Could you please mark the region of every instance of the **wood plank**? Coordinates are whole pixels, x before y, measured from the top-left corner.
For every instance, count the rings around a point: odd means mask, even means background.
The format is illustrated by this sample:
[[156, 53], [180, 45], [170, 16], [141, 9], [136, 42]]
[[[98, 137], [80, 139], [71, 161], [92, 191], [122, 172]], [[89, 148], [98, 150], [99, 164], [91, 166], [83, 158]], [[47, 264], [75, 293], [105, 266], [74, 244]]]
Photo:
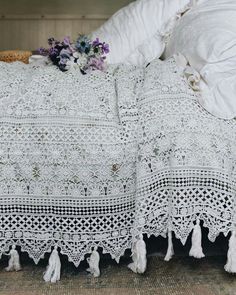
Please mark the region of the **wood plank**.
[[16, 18], [6, 19], [4, 18], [0, 19], [0, 27], [1, 35], [0, 50], [9, 50], [13, 49], [30, 50], [35, 50], [42, 46], [47, 46], [47, 40], [49, 37], [62, 38], [65, 36], [69, 36], [74, 40], [80, 34], [88, 34], [92, 31], [99, 27], [101, 24], [105, 22], [104, 16], [98, 17], [94, 19], [92, 18], [67, 18], [60, 17], [60, 18], [51, 16], [50, 18], [37, 18], [33, 19], [29, 18]]
[[0, 15], [15, 14], [52, 14], [75, 14], [86, 15], [90, 14], [103, 15], [103, 14], [108, 15], [112, 14], [122, 7], [133, 1], [134, 0], [0, 0]]

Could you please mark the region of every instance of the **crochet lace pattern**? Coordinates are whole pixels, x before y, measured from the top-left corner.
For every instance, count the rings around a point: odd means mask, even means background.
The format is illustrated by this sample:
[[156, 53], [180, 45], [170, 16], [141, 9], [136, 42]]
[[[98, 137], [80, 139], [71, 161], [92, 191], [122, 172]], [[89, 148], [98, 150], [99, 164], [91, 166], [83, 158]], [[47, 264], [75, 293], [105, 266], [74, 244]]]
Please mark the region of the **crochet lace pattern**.
[[233, 228], [235, 221], [236, 141], [236, 121], [225, 121], [211, 116], [199, 104], [197, 98], [200, 94], [193, 91], [181, 70], [172, 58], [165, 62], [156, 59], [145, 70], [127, 66], [110, 66], [105, 73], [97, 71], [85, 76], [76, 70], [63, 73], [53, 66], [25, 65], [20, 63], [6, 64], [1, 62], [0, 81], [0, 256], [9, 250], [10, 244], [18, 245], [37, 263], [55, 244], [77, 267], [94, 246], [100, 247], [118, 261], [126, 249], [131, 247], [139, 234], [166, 236], [168, 228], [184, 243], [192, 229], [196, 219], [201, 219], [209, 230], [209, 238], [213, 241], [220, 232], [226, 234]]

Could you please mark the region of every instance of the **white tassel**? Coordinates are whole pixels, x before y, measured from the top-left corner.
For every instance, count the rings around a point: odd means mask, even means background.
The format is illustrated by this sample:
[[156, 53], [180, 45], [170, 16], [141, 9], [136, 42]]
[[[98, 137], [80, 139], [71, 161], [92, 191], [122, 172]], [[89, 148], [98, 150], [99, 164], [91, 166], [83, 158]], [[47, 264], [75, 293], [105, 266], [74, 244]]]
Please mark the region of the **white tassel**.
[[48, 282], [55, 283], [60, 280], [60, 276], [61, 266], [60, 258], [58, 253], [57, 246], [55, 246], [51, 254], [49, 259], [49, 263], [43, 277], [44, 281]]
[[100, 275], [99, 263], [100, 261], [100, 256], [97, 250], [97, 247], [95, 247], [91, 254], [89, 258], [87, 258], [87, 261], [89, 265], [89, 268], [86, 270], [89, 272], [95, 277], [99, 277]]
[[202, 235], [200, 223], [200, 220], [197, 220], [196, 224], [193, 230], [192, 237], [192, 245], [191, 249], [189, 253], [189, 256], [192, 256], [199, 259], [205, 257], [204, 252], [203, 254], [202, 243]]
[[232, 231], [231, 236], [229, 240], [229, 247], [227, 257], [227, 262], [224, 268], [225, 270], [226, 271], [230, 273], [236, 273], [236, 231], [234, 231], [236, 230]]
[[12, 271], [18, 271], [22, 269], [21, 267], [19, 255], [18, 250], [17, 252], [16, 247], [17, 246], [13, 245], [11, 250], [10, 250], [9, 254], [5, 254], [10, 256], [8, 264], [8, 265], [9, 266], [4, 269], [9, 272]]
[[132, 251], [132, 256], [133, 262], [128, 265], [128, 269], [129, 267], [133, 272], [138, 273], [140, 274], [145, 272], [146, 270], [147, 265], [146, 252], [146, 245], [143, 239], [143, 235], [141, 234], [139, 237], [138, 241], [135, 243], [134, 243]]
[[174, 251], [172, 239], [172, 231], [170, 230], [168, 230], [168, 247], [166, 255], [164, 259], [166, 261], [170, 261], [174, 254]]

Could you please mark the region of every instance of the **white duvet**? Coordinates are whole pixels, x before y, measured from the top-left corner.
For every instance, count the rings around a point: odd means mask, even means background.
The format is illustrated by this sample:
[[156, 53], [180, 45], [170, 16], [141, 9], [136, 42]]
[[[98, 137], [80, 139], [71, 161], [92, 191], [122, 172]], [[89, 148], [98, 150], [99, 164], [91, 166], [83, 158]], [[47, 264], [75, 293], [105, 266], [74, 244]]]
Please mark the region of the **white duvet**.
[[93, 38], [99, 37], [102, 40], [106, 41], [110, 46], [110, 53], [107, 60], [109, 64], [123, 63], [137, 65], [144, 65], [152, 60], [161, 56], [165, 47], [164, 36], [175, 19], [177, 14], [185, 9], [191, 1], [189, 0], [138, 0], [123, 8], [115, 14], [103, 25], [99, 29], [92, 33]]

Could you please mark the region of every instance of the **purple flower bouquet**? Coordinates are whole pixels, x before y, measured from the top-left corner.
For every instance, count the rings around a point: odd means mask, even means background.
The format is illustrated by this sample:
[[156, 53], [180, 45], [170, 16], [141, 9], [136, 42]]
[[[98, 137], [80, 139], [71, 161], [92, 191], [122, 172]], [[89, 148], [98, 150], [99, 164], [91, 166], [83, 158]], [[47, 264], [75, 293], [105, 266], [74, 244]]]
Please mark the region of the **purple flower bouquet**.
[[53, 37], [48, 39], [49, 48], [41, 48], [38, 50], [41, 55], [47, 56], [51, 60], [54, 65], [58, 66], [61, 71], [66, 71], [72, 68], [79, 68], [82, 74], [86, 74], [94, 70], [99, 70], [104, 71], [106, 67], [106, 56], [109, 52], [109, 45], [104, 42], [100, 42], [98, 38], [93, 41], [84, 35], [80, 35], [74, 44], [71, 42], [69, 37], [65, 37], [62, 42], [54, 39]]

